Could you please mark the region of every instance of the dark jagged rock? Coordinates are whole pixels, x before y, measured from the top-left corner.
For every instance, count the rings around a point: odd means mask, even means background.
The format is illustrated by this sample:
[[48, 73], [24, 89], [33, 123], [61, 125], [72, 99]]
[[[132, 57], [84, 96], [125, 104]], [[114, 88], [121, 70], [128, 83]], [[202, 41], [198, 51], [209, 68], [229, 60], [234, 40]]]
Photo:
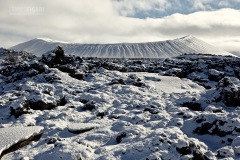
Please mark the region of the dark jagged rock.
[[207, 134], [211, 134], [211, 132], [209, 131], [214, 125], [214, 123], [204, 122], [206, 123], [204, 123], [199, 127], [197, 127], [194, 131], [194, 133], [197, 133], [202, 135]]
[[204, 155], [201, 151], [197, 150], [193, 152], [193, 156], [192, 160], [211, 160], [209, 159], [205, 156]]
[[80, 80], [84, 80], [85, 74], [84, 73], [80, 73], [74, 72], [76, 73], [69, 74], [70, 76], [76, 79]]
[[172, 69], [168, 69], [167, 72], [166, 70], [164, 76], [176, 76], [181, 74], [182, 70], [183, 69], [175, 68], [170, 68]]
[[99, 117], [103, 118], [104, 117], [106, 113], [104, 112], [99, 112], [99, 114], [98, 112], [96, 116]]
[[218, 97], [228, 106], [240, 106], [240, 86], [235, 85], [232, 80], [240, 82], [239, 81], [239, 80], [235, 78], [235, 79], [228, 77], [224, 77], [224, 78], [220, 80], [217, 86], [217, 90], [220, 92], [220, 96], [222, 97]]
[[0, 70], [0, 74], [1, 74], [7, 77], [6, 80], [7, 83], [15, 82], [16, 81], [21, 80], [28, 77], [32, 77], [42, 73], [46, 71], [46, 67], [41, 63], [36, 62], [38, 61], [29, 61], [29, 63], [24, 62], [20, 62], [16, 64], [6, 65], [2, 66]]
[[223, 158], [234, 157], [234, 151], [232, 147], [228, 146], [221, 148], [216, 151], [217, 155], [215, 155], [219, 158]]
[[85, 104], [90, 101], [85, 99], [80, 99], [80, 102], [84, 104]]
[[210, 69], [208, 74], [208, 78], [210, 81], [214, 81], [217, 82], [223, 78], [224, 77], [224, 73], [216, 70], [214, 69]]
[[5, 76], [11, 76], [16, 73], [27, 71], [31, 68], [30, 67], [28, 64], [24, 63], [21, 63], [17, 64], [4, 66], [3, 69], [2, 67], [0, 73]]
[[66, 97], [64, 95], [62, 98], [61, 97], [57, 103], [58, 106], [65, 106], [67, 103]]
[[185, 155], [191, 154], [191, 152], [192, 152], [190, 147], [189, 146], [185, 146], [187, 147], [177, 148], [176, 149], [180, 154]]
[[130, 78], [137, 81], [141, 81], [137, 76], [136, 74], [130, 74], [129, 77]]
[[94, 101], [90, 101], [86, 103], [82, 108], [82, 110], [87, 111], [85, 110], [90, 110], [90, 111], [96, 108], [96, 105]]
[[[198, 116], [195, 120], [196, 122], [200, 124], [193, 132], [201, 135], [205, 135], [207, 134], [212, 135], [216, 135], [220, 137], [224, 137], [228, 135], [236, 134], [236, 127], [232, 127], [233, 123], [239, 123], [238, 121], [234, 120], [223, 120], [223, 117], [218, 117], [213, 115], [215, 114], [213, 112], [213, 114]], [[206, 117], [213, 116], [209, 121], [208, 118]]]
[[132, 85], [139, 87], [147, 86], [142, 82], [133, 82]]
[[197, 111], [203, 111], [203, 108], [202, 108], [200, 103], [196, 102], [185, 102], [181, 104], [181, 106], [189, 108], [190, 110]]
[[76, 68], [74, 67], [70, 64], [64, 64], [66, 65], [62, 65], [58, 67], [59, 70], [63, 72], [66, 72], [70, 74], [74, 74], [76, 72]]
[[14, 116], [16, 117], [14, 118], [17, 118], [24, 114], [28, 114], [32, 112], [29, 111], [30, 109], [29, 101], [27, 100], [26, 100], [24, 101], [23, 102], [19, 104], [19, 107], [13, 106], [15, 107], [10, 107], [10, 114]]
[[36, 62], [30, 64], [30, 68], [32, 68], [36, 70], [37, 72], [38, 70], [38, 74], [40, 74], [46, 71], [46, 66], [45, 68], [44, 64]]
[[55, 82], [59, 80], [61, 80], [61, 78], [56, 75], [55, 74], [50, 72], [51, 73], [45, 74], [43, 76], [44, 78], [47, 82], [51, 83]]
[[59, 140], [57, 138], [49, 138], [45, 140], [48, 145], [50, 144], [54, 144]]
[[50, 67], [55, 67], [56, 65], [60, 65], [64, 64], [64, 59], [65, 57], [63, 48], [61, 46], [57, 46], [55, 49], [55, 50], [48, 52], [42, 55], [41, 61], [46, 64]]
[[159, 112], [160, 111], [155, 108], [150, 108], [148, 107], [144, 109], [144, 112], [148, 112], [152, 114], [158, 114]]
[[122, 139], [126, 137], [128, 135], [124, 132], [123, 132], [116, 137], [116, 141], [118, 144], [122, 142]]
[[64, 72], [69, 73], [70, 76], [79, 80], [83, 80], [85, 75], [84, 72], [85, 72], [89, 71], [91, 67], [90, 66], [86, 66], [84, 70], [83, 68], [80, 72], [78, 71], [80, 67], [82, 62], [84, 61], [83, 59], [79, 57], [71, 56], [64, 55], [64, 51], [62, 47], [58, 46], [55, 50], [46, 53], [42, 55], [41, 61], [47, 65], [52, 68], [57, 68], [61, 71]]
[[192, 156], [191, 160], [211, 160], [201, 151], [200, 146], [196, 145], [193, 141], [190, 141], [189, 144], [180, 148], [178, 147], [176, 147], [176, 151], [182, 155], [192, 155]]
[[234, 71], [237, 78], [240, 79], [240, 67], [236, 67]]
[[60, 46], [56, 46], [58, 47], [54, 50], [55, 56], [56, 54], [55, 61], [58, 61], [55, 63], [59, 62], [60, 63], [64, 58], [64, 51], [62, 47]]
[[47, 103], [41, 100], [35, 101], [31, 101], [30, 99], [29, 103], [29, 107], [34, 110], [50, 110], [58, 106], [56, 105], [58, 104], [48, 103]]
[[126, 85], [126, 82], [122, 79], [114, 79], [108, 84], [111, 85], [117, 84]]
[[4, 60], [3, 63], [5, 65], [12, 65], [20, 63], [24, 61], [31, 61], [32, 59], [36, 59], [36, 56], [35, 56], [30, 53], [23, 51], [17, 51], [10, 49], [11, 50], [7, 49], [0, 48], [1, 55], [0, 55], [2, 60]]

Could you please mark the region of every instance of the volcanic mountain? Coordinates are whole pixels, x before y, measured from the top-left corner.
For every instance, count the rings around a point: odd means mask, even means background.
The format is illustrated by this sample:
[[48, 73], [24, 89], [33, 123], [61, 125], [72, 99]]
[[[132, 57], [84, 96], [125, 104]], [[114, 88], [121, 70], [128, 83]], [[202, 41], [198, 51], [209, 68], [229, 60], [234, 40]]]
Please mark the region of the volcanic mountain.
[[111, 58], [165, 58], [178, 56], [184, 54], [199, 53], [204, 54], [227, 55], [232, 55], [232, 54], [217, 48], [195, 37], [191, 36], [187, 36], [173, 40], [161, 41], [157, 42], [135, 43], [127, 43], [105, 44], [89, 44], [67, 43], [59, 42], [48, 39], [38, 38], [22, 43], [10, 48], [19, 51], [26, 51], [34, 54], [39, 56], [48, 51], [52, 50], [58, 46], [62, 46], [64, 49], [66, 54], [72, 54], [77, 55], [83, 57], [88, 57]]

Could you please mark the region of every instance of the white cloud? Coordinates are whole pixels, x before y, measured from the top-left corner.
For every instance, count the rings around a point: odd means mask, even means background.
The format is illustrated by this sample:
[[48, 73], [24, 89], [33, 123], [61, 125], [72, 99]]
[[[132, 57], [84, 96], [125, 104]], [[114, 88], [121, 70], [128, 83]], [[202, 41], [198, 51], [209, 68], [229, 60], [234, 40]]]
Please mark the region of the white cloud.
[[211, 0], [196, 0], [192, 1], [193, 5], [193, 9], [196, 10], [213, 10], [213, 8], [209, 5], [208, 4], [213, 1]]
[[[150, 18], [144, 19], [125, 17], [118, 15], [118, 12], [114, 8], [110, 0], [78, 0], [80, 1], [72, 0], [65, 1], [63, 0], [56, 1], [38, 0], [24, 0], [20, 1], [16, 0], [10, 0], [8, 1], [0, 1], [0, 5], [4, 6], [0, 18], [0, 46], [9, 47], [21, 42], [38, 37], [44, 37], [64, 41], [86, 43], [104, 43], [127, 42], [135, 42], [156, 41], [175, 38], [187, 35], [192, 35], [221, 47], [225, 48], [224, 45], [227, 44], [227, 49], [231, 48], [231, 43], [234, 49], [240, 49], [240, 45], [236, 46], [236, 40], [240, 40], [240, 23], [239, 19], [240, 15], [240, 10], [228, 9], [223, 9], [216, 11], [206, 11], [198, 12], [186, 15], [176, 14], [162, 18]], [[18, 10], [13, 12], [11, 7], [17, 7]]]
[[217, 10], [223, 8], [230, 8], [239, 9], [240, 7], [240, 1], [238, 0], [111, 0], [113, 3], [114, 8], [118, 11], [120, 15], [134, 17], [139, 17], [143, 18], [150, 17], [162, 17], [176, 13], [188, 14], [191, 13], [198, 11], [208, 11]]
[[166, 9], [171, 7], [171, 3], [168, 2], [170, 1], [164, 0], [112, 0], [113, 5], [115, 9], [119, 11], [120, 15], [127, 16], [133, 16], [139, 12], [155, 11], [164, 12]]

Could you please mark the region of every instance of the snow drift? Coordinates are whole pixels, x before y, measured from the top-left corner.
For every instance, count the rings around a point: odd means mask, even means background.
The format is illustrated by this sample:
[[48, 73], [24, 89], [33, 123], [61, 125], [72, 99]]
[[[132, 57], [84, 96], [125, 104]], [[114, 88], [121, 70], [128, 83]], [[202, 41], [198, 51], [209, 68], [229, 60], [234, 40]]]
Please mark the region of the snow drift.
[[[19, 145], [14, 147], [17, 148], [19, 147], [17, 146], [22, 146], [22, 147], [27, 144], [31, 142], [30, 141], [34, 139], [34, 137], [38, 136], [42, 134], [43, 127], [39, 126], [33, 126], [29, 127], [17, 127], [1, 128], [0, 131], [1, 138], [0, 141], [0, 160], [2, 156], [4, 151], [6, 152], [5, 154], [9, 152], [11, 152], [9, 151], [7, 152], [6, 150], [13, 146], [14, 144], [18, 144]], [[23, 144], [18, 143], [20, 142], [24, 142], [25, 140], [30, 142], [26, 142]], [[13, 147], [11, 150], [14, 151]]]

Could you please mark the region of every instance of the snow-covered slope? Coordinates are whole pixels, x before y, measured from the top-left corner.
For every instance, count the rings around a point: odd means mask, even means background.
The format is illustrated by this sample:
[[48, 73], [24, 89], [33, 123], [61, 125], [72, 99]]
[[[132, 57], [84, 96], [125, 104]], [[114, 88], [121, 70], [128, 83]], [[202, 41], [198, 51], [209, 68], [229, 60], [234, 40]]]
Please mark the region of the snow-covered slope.
[[24, 43], [19, 44], [10, 48], [16, 50], [29, 52], [39, 56], [46, 52], [55, 48], [59, 45], [63, 47], [66, 54], [74, 54], [83, 57], [92, 57], [115, 58], [159, 58], [174, 57], [185, 53], [189, 54], [190, 53], [215, 54], [220, 55], [232, 55], [225, 51], [219, 49], [192, 36], [187, 36], [185, 37], [173, 40], [162, 41], [158, 42], [138, 43], [129, 43], [107, 44], [78, 44], [58, 42], [53, 40], [45, 39], [40, 38], [31, 40]]

